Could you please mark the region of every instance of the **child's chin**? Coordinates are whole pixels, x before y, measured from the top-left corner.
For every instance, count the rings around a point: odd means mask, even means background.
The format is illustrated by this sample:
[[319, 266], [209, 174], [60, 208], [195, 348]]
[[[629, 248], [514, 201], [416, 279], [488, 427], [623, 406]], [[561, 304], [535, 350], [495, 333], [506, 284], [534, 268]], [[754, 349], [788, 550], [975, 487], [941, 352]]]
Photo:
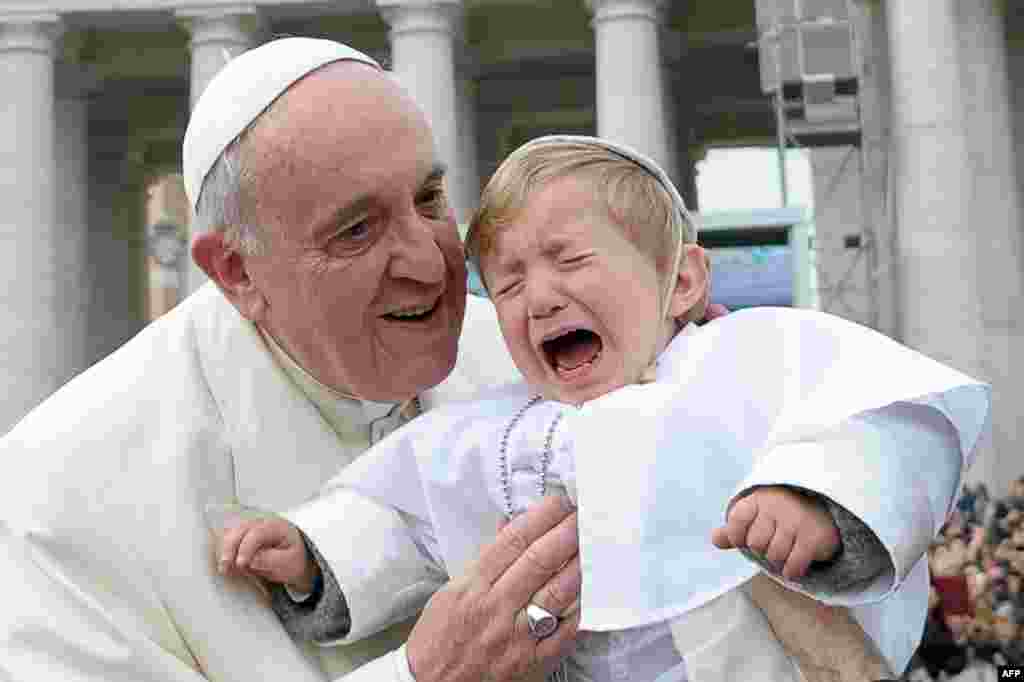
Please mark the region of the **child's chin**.
[[596, 399], [626, 385], [626, 381], [612, 381], [576, 386], [563, 385], [549, 387], [550, 393], [545, 395], [545, 397], [564, 403], [578, 406]]

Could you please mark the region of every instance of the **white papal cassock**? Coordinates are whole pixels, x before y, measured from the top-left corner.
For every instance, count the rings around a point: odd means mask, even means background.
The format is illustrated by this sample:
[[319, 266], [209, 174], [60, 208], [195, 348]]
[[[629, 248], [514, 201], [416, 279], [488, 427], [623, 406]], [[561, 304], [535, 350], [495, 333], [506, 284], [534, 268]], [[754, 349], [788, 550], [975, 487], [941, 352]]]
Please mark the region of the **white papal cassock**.
[[[0, 456], [7, 472], [0, 480], [0, 679], [24, 681], [193, 682], [199, 680], [300, 682], [325, 679], [321, 664], [335, 676], [399, 646], [409, 629], [400, 625], [356, 646], [329, 650], [297, 649], [256, 590], [216, 575], [204, 510], [207, 506], [234, 503], [281, 511], [314, 497], [322, 484], [369, 447], [365, 433], [336, 434], [314, 406], [280, 368], [254, 326], [246, 320], [209, 284], [106, 359], [82, 374], [37, 408], [0, 441]], [[447, 382], [422, 397], [426, 408], [518, 377], [504, 353], [491, 304], [470, 296], [457, 367]], [[369, 510], [379, 523], [400, 524], [393, 510]], [[396, 568], [411, 557], [390, 556]]]
[[[493, 537], [504, 508], [498, 461], [499, 442], [508, 435], [508, 461], [535, 465], [554, 414], [564, 413], [551, 441], [552, 473], [578, 501], [583, 584], [581, 629], [593, 631], [625, 630], [670, 621], [674, 644], [691, 681], [791, 678], [775, 655], [753, 650], [777, 646], [749, 604], [730, 596], [760, 569], [739, 553], [716, 550], [709, 541], [731, 500], [757, 484], [795, 485], [825, 495], [860, 518], [880, 538], [892, 565], [871, 583], [840, 594], [812, 593], [825, 602], [848, 606], [895, 671], [904, 670], [922, 634], [928, 595], [926, 549], [948, 514], [989, 414], [989, 388], [864, 327], [821, 312], [764, 308], [735, 313], [675, 339], [658, 360], [656, 382], [626, 387], [578, 407], [546, 402], [527, 410], [513, 433], [509, 422], [531, 397], [525, 384], [513, 384], [472, 403], [452, 404], [422, 417], [390, 436], [329, 484], [328, 495], [289, 513], [325, 556], [344, 594], [353, 621], [348, 643], [411, 613], [446, 575], [459, 575]], [[406, 529], [358, 526], [349, 521], [369, 497], [408, 515]], [[422, 546], [422, 566], [395, 570], [371, 548]]]

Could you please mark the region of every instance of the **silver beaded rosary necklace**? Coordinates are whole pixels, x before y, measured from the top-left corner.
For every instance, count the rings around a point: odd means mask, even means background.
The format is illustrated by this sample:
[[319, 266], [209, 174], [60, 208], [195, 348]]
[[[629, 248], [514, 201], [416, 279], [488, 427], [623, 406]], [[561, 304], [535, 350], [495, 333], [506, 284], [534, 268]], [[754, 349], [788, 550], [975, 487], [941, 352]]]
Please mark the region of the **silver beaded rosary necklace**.
[[[542, 397], [538, 395], [531, 398], [512, 418], [502, 434], [499, 451], [499, 480], [503, 496], [504, 509], [507, 518], [511, 519], [514, 515], [511, 491], [511, 469], [508, 463], [507, 449], [511, 432], [529, 409], [541, 401]], [[546, 487], [548, 470], [552, 457], [552, 447], [554, 432], [564, 413], [559, 412], [552, 422], [547, 431], [540, 459], [540, 468], [537, 489], [538, 496], [543, 497], [546, 492]]]
[[[506, 517], [511, 520], [514, 514], [510, 485], [511, 473], [507, 455], [508, 443], [511, 433], [515, 427], [529, 409], [541, 401], [542, 397], [538, 395], [531, 398], [512, 418], [504, 430], [501, 438], [499, 452], [499, 478], [502, 491]], [[547, 431], [541, 456], [537, 490], [539, 496], [543, 497], [546, 492], [546, 486], [548, 470], [552, 457], [552, 447], [554, 432], [561, 420], [564, 413], [560, 411], [554, 418]], [[568, 682], [568, 671], [564, 660], [553, 673], [547, 677], [548, 682]]]

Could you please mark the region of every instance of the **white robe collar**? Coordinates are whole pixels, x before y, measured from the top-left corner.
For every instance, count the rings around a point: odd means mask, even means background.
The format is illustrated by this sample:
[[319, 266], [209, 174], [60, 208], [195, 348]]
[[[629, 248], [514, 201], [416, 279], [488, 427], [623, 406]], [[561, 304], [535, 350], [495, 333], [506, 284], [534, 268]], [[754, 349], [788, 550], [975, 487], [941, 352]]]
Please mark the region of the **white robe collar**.
[[340, 437], [351, 434], [366, 438], [367, 442], [378, 439], [371, 436], [371, 425], [378, 421], [395, 413], [396, 408], [400, 407], [405, 403], [367, 401], [336, 390], [322, 383], [304, 368], [284, 350], [273, 336], [257, 326], [263, 339], [280, 366], [302, 392], [317, 408], [326, 421]]
[[[190, 306], [199, 359], [211, 393], [219, 408], [234, 467], [237, 503], [268, 510], [281, 511], [314, 497], [322, 484], [366, 449], [369, 438], [352, 433], [336, 433], [312, 401], [289, 376], [275, 358], [254, 324], [243, 318], [212, 284], [192, 295], [186, 305]], [[282, 461], [286, 462], [287, 475], [282, 476]]]

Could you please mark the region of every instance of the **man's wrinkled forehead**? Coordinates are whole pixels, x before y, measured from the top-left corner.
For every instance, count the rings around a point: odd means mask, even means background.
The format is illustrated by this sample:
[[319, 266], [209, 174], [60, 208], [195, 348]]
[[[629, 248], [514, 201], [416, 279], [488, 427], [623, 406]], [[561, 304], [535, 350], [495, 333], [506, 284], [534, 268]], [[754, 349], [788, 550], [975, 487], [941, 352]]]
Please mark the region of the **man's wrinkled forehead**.
[[372, 209], [384, 211], [418, 191], [439, 168], [429, 124], [402, 90], [392, 81], [357, 64], [341, 63], [327, 66], [294, 85], [246, 135], [242, 153], [245, 192], [253, 218], [267, 225], [287, 226], [288, 231], [304, 241]]
[[362, 137], [361, 132], [375, 119], [379, 119], [390, 112], [409, 107], [409, 98], [403, 89], [382, 72], [368, 65], [351, 61], [341, 61], [324, 65], [295, 82], [251, 125], [245, 135], [246, 139], [294, 138], [320, 134], [324, 130], [337, 130], [351, 136]]

